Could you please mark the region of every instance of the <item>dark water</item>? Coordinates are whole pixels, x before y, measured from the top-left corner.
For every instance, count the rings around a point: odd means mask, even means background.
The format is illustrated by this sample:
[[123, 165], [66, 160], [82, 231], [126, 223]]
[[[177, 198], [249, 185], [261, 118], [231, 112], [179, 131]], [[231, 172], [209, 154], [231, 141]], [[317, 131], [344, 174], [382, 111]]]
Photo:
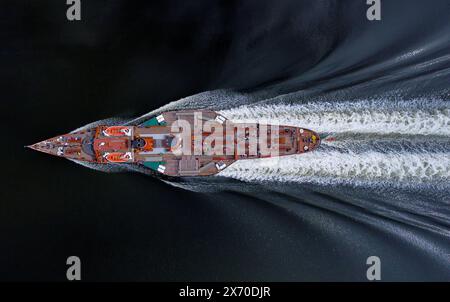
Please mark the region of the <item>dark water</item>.
[[[83, 21], [76, 24], [65, 22], [64, 3], [11, 2], [2, 13], [2, 79], [7, 110], [1, 112], [8, 143], [2, 151], [6, 159], [1, 202], [2, 262], [1, 280], [65, 280], [65, 258], [75, 254], [82, 259], [84, 280], [267, 280], [271, 281], [366, 280], [366, 258], [376, 254], [382, 261], [382, 280], [450, 280], [450, 97], [448, 85], [450, 77], [450, 1], [382, 1], [382, 21], [367, 22], [365, 1], [196, 1], [166, 1], [162, 4], [103, 1], [83, 5]], [[21, 146], [112, 116], [131, 123], [140, 123], [133, 116], [181, 108], [211, 108], [236, 121], [273, 121], [307, 127], [334, 138], [307, 156], [237, 163], [215, 177], [199, 179], [161, 179], [136, 173], [101, 173], [66, 161], [25, 150]]]

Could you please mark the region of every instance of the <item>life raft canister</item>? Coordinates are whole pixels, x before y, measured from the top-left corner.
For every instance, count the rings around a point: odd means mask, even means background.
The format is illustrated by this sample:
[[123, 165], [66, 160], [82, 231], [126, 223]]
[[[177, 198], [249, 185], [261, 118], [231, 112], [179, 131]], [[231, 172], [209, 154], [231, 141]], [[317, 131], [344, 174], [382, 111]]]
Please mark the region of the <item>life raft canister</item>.
[[126, 153], [120, 152], [108, 152], [103, 155], [103, 157], [109, 162], [118, 163], [131, 162], [133, 159], [132, 153], [130, 152], [124, 152]]
[[132, 134], [132, 127], [122, 126], [110, 126], [103, 130], [103, 134], [106, 136], [131, 136]]

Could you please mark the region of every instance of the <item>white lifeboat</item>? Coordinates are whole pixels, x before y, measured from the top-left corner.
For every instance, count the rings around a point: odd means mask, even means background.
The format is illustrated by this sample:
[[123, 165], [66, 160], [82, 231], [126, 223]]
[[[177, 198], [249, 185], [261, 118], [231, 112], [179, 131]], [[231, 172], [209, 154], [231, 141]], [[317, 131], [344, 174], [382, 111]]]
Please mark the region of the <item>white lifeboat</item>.
[[133, 162], [133, 156], [131, 152], [106, 152], [103, 156], [108, 162], [117, 163]]
[[114, 137], [119, 136], [132, 136], [132, 127], [124, 126], [110, 126], [103, 130], [103, 134], [106, 136], [110, 137], [110, 136]]

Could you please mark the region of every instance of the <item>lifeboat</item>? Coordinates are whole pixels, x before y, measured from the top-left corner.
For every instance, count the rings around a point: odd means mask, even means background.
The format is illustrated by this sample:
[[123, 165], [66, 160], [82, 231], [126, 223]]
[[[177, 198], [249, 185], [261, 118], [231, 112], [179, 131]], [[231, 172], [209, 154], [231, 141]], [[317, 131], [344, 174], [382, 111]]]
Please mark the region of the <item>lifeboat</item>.
[[133, 157], [131, 152], [108, 152], [103, 155], [103, 156], [108, 162], [117, 163], [122, 163], [129, 162], [133, 161]]
[[103, 132], [104, 135], [109, 137], [112, 136], [114, 137], [119, 136], [131, 136], [132, 134], [132, 127], [122, 126], [111, 126], [104, 129]]

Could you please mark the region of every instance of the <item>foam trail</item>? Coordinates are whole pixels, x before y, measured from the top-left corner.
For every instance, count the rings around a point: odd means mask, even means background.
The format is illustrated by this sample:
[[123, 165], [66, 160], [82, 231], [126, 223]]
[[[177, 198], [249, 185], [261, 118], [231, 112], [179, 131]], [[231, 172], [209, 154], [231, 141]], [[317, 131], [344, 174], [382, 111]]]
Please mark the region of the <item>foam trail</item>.
[[272, 105], [246, 106], [220, 111], [220, 113], [235, 122], [249, 122], [272, 123], [277, 120], [280, 124], [299, 126], [312, 129], [319, 132], [327, 132], [340, 133], [344, 132], [388, 134], [392, 133], [416, 135], [450, 135], [450, 104], [444, 101], [436, 100], [391, 101], [385, 100], [365, 100], [367, 101], [332, 103], [326, 102], [299, 104], [292, 105], [286, 104]]
[[276, 121], [282, 124], [305, 127], [322, 133], [333, 134], [336, 140], [331, 142], [324, 141], [318, 150], [307, 154], [268, 159], [236, 162], [218, 175], [248, 181], [306, 182], [326, 185], [330, 184], [345, 183], [354, 185], [387, 184], [399, 186], [418, 185], [430, 185], [442, 188], [450, 181], [450, 103], [440, 100], [417, 99], [409, 101], [367, 100], [348, 102], [316, 102], [312, 103], [245, 106], [221, 111], [223, 115], [235, 122], [247, 122], [272, 123]]
[[450, 149], [450, 137], [446, 136], [428, 135], [381, 134], [371, 133], [356, 133], [347, 132], [343, 133], [335, 133], [331, 134], [333, 140], [327, 140], [326, 136], [322, 142], [319, 150], [337, 150], [343, 152], [347, 152], [351, 151], [356, 153], [360, 153], [365, 151], [388, 152], [392, 152], [403, 153], [407, 152], [418, 153], [447, 153]]
[[355, 184], [359, 182], [391, 182], [401, 185], [405, 185], [417, 183], [426, 184], [444, 185], [450, 181], [450, 153], [431, 153], [425, 154], [403, 153], [383, 153], [370, 151], [358, 154], [352, 152], [344, 153], [337, 151], [316, 151], [310, 153], [292, 156], [248, 161], [238, 161], [220, 173], [221, 176], [230, 177], [246, 181], [255, 181], [308, 182], [321, 184], [348, 183]]

